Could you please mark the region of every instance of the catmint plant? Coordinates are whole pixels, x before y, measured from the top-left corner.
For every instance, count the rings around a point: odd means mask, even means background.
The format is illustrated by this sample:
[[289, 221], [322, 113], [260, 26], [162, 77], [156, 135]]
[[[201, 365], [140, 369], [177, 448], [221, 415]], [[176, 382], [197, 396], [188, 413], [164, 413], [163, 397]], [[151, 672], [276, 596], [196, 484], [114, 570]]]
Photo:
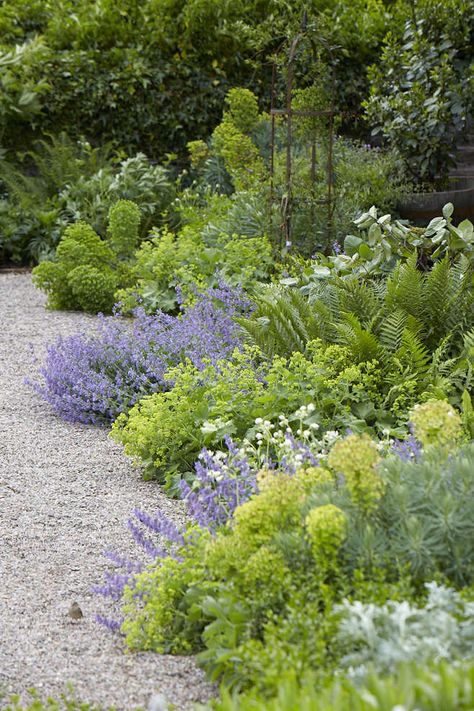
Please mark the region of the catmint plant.
[[127, 411], [144, 396], [171, 387], [164, 377], [167, 370], [188, 358], [197, 368], [202, 368], [204, 359], [214, 363], [229, 356], [235, 348], [240, 346], [239, 328], [232, 317], [249, 309], [249, 304], [241, 291], [221, 285], [198, 296], [195, 303], [176, 317], [161, 312], [148, 316], [142, 308], [135, 310], [133, 320], [123, 318], [118, 311], [111, 317], [98, 316], [97, 332], [76, 334], [66, 337], [61, 337], [48, 346], [46, 362], [40, 369], [41, 381], [29, 382], [33, 387], [53, 408], [58, 415], [69, 421], [100, 425], [107, 424], [123, 412]]
[[191, 485], [183, 479], [180, 484], [181, 497], [186, 501], [187, 509], [190, 516], [200, 526], [213, 532], [225, 523], [232, 515], [237, 507], [246, 501], [256, 490], [256, 472], [251, 467], [248, 459], [243, 451], [236, 446], [230, 437], [226, 436], [225, 440], [228, 452], [212, 452], [204, 448], [201, 452], [198, 460], [195, 464], [195, 477]]

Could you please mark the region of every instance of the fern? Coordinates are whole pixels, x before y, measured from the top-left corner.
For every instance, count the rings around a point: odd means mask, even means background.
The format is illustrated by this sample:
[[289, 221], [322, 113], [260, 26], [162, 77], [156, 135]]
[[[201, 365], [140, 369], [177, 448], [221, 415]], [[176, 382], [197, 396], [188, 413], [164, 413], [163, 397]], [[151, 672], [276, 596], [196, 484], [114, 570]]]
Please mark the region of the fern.
[[72, 140], [63, 132], [56, 136], [48, 135], [47, 140], [43, 139], [36, 142], [34, 149], [18, 156], [21, 162], [19, 166], [4, 160], [0, 162], [0, 179], [5, 185], [10, 197], [24, 209], [31, 209], [37, 206], [43, 207], [48, 197], [54, 196], [69, 183], [73, 183], [85, 175], [91, 175], [109, 162], [111, 155], [111, 146], [108, 144], [101, 148], [92, 149], [86, 144], [80, 144]]
[[385, 361], [385, 355], [384, 350], [375, 334], [364, 329], [360, 323], [356, 315], [352, 313], [344, 314], [342, 322], [337, 325], [337, 330], [339, 337], [339, 342], [349, 348], [357, 362], [362, 362], [374, 360]]
[[412, 332], [409, 328], [405, 328], [403, 332], [400, 346], [396, 352], [395, 357], [407, 371], [420, 378], [426, 375], [432, 357], [426, 346], [423, 345], [415, 333]]
[[321, 336], [318, 323], [306, 298], [299, 291], [273, 285], [263, 288], [259, 295], [258, 307], [251, 318], [242, 318], [238, 320], [246, 335], [247, 341], [259, 347], [266, 356], [271, 357], [275, 355], [289, 356], [294, 351], [304, 352], [307, 342]]
[[338, 289], [338, 304], [339, 310], [343, 313], [354, 313], [364, 327], [369, 327], [372, 320], [376, 318], [383, 303], [383, 299], [371, 283], [356, 279], [344, 280], [340, 279], [335, 282]]
[[380, 342], [388, 351], [393, 352], [399, 348], [401, 344], [404, 331], [407, 323], [408, 315], [403, 309], [398, 309], [383, 319], [380, 329]]
[[395, 269], [387, 281], [387, 290], [385, 298], [385, 307], [387, 312], [391, 313], [399, 309], [405, 311], [418, 319], [422, 320], [423, 312], [422, 301], [423, 275], [417, 270], [417, 256], [415, 252], [405, 263], [399, 264]]
[[399, 265], [387, 280], [335, 279], [319, 283], [312, 289], [308, 301], [298, 290], [272, 286], [261, 293], [254, 316], [240, 321], [250, 340], [258, 345], [269, 356], [276, 354], [287, 356], [294, 350], [303, 351], [308, 340], [319, 338], [326, 343], [338, 343], [349, 348], [356, 362], [377, 360], [380, 365], [387, 388], [386, 403], [402, 407], [425, 392], [438, 397], [449, 397], [454, 404], [460, 405], [461, 393], [474, 387], [474, 290], [472, 286], [472, 270], [462, 258], [451, 265], [447, 259], [438, 262], [430, 272], [418, 272], [415, 255], [404, 264]]

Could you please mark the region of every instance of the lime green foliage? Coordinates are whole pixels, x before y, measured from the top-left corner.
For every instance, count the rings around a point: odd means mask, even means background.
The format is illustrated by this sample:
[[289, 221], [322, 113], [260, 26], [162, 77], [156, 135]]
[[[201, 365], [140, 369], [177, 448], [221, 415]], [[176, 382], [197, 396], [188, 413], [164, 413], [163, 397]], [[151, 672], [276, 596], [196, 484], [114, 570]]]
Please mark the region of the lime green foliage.
[[[34, 690], [29, 690], [30, 699], [26, 702], [22, 702], [20, 696], [15, 695], [7, 701], [7, 705], [3, 707], [5, 711], [106, 711], [104, 707], [91, 704], [86, 702], [82, 702], [75, 698], [70, 694], [66, 695], [62, 695], [58, 698], [48, 697], [46, 700], [42, 701], [39, 693]], [[108, 711], [114, 711], [114, 707], [106, 707]]]
[[[111, 312], [115, 300], [114, 295], [117, 285], [117, 280], [115, 275], [111, 270], [103, 269], [99, 269], [89, 264], [77, 266], [67, 274], [67, 285], [72, 293], [73, 299], [69, 304], [69, 308], [75, 310], [81, 310], [92, 313], [96, 313], [100, 312], [107, 313]], [[55, 302], [51, 302], [50, 307], [57, 308], [59, 307], [51, 305]], [[67, 308], [63, 303], [60, 308]]]
[[419, 441], [425, 446], [436, 445], [454, 446], [460, 440], [463, 435], [463, 428], [462, 421], [460, 416], [449, 403], [439, 400], [430, 399], [426, 403], [416, 405], [410, 414], [410, 418], [414, 434]]
[[222, 123], [214, 130], [212, 137], [212, 145], [217, 154], [223, 158], [225, 166], [233, 181], [236, 190], [248, 190], [259, 186], [268, 176], [262, 157], [249, 134], [254, 130], [263, 118], [258, 112], [258, 104], [255, 95], [247, 89], [240, 89], [236, 88], [229, 91], [226, 97], [228, 110], [224, 111]]
[[256, 128], [262, 117], [259, 111], [257, 98], [253, 92], [247, 89], [239, 88], [235, 88], [230, 90], [226, 96], [226, 110], [223, 117], [224, 121], [229, 121], [240, 131], [247, 134]]
[[210, 153], [209, 148], [206, 143], [202, 140], [188, 141], [187, 148], [191, 163], [194, 168], [199, 170], [203, 165], [206, 160], [210, 157]]
[[201, 372], [188, 364], [169, 371], [166, 377], [175, 384], [173, 389], [165, 393], [157, 393], [142, 400], [126, 415], [122, 414], [113, 425], [112, 436], [125, 445], [125, 450], [129, 455], [140, 458], [146, 465], [145, 473], [171, 482], [175, 471], [192, 471], [195, 459], [204, 445], [214, 448], [222, 442], [226, 433], [243, 439], [257, 417], [275, 420], [281, 412], [293, 413], [303, 404], [314, 403], [317, 423], [324, 429], [333, 429], [346, 426], [366, 426], [359, 413], [365, 413], [369, 420], [375, 408], [383, 404], [381, 373], [376, 361], [355, 363], [348, 349], [341, 346], [325, 347], [320, 341], [309, 344], [307, 355], [296, 352], [288, 359], [275, 356], [269, 364], [262, 362], [258, 349], [247, 349], [243, 353], [235, 352], [232, 360], [208, 366]]
[[255, 496], [238, 508], [230, 528], [215, 536], [192, 534], [192, 543], [180, 551], [183, 561], [167, 559], [139, 575], [134, 586], [126, 595], [124, 632], [131, 647], [183, 653], [198, 650], [204, 642], [210, 653], [204, 652], [201, 659], [215, 676], [225, 673], [231, 678], [237, 669], [241, 675], [245, 659], [232, 648], [260, 635], [258, 631], [264, 620], [271, 621], [276, 611], [281, 609], [302, 583], [306, 568], [314, 567], [314, 560], [304, 535], [304, 516], [301, 509], [304, 503], [320, 484], [309, 485], [303, 473], [295, 476], [273, 475], [267, 479], [259, 495]]
[[346, 484], [354, 499], [361, 508], [372, 508], [384, 493], [385, 485], [383, 480], [377, 470], [377, 466], [381, 460], [376, 444], [366, 435], [351, 435], [336, 443], [330, 453], [328, 459], [328, 465], [345, 476]]
[[211, 706], [216, 711], [296, 711], [379, 711], [393, 711], [397, 709], [409, 711], [468, 711], [474, 707], [474, 664], [466, 663], [458, 666], [444, 662], [434, 665], [404, 665], [394, 674], [384, 679], [375, 673], [371, 673], [363, 685], [352, 683], [343, 678], [335, 679], [322, 692], [311, 679], [300, 685], [289, 672], [279, 684], [274, 697], [270, 699], [255, 692], [243, 695], [233, 695], [223, 689], [223, 699]]
[[[124, 444], [126, 453], [143, 460], [146, 465], [145, 474], [159, 476], [161, 480], [165, 474], [171, 474], [175, 471], [191, 470], [204, 443], [222, 440], [225, 434], [245, 430], [250, 416], [248, 411], [252, 403], [264, 390], [263, 384], [258, 378], [259, 370], [254, 367], [252, 360], [255, 352], [247, 351], [243, 354], [235, 352], [233, 360], [219, 363], [219, 369], [209, 364], [202, 372], [188, 363], [174, 368], [167, 373], [166, 379], [175, 384], [167, 393], [158, 393], [142, 399], [128, 414], [119, 416], [112, 428], [112, 436]], [[208, 436], [203, 430], [204, 422], [212, 420]]]
[[[346, 452], [337, 443], [333, 470], [301, 469], [294, 475], [266, 470], [258, 475], [259, 491], [237, 509], [232, 519], [214, 535], [190, 530], [187, 544], [179, 550], [180, 559], [157, 561], [141, 574], [126, 595], [124, 630], [131, 647], [183, 653], [201, 650], [199, 658], [212, 678], [238, 688], [253, 686], [273, 696], [289, 668], [300, 684], [309, 676], [320, 689], [340, 666], [356, 655], [368, 669], [393, 670], [398, 661], [397, 650], [405, 644], [403, 621], [416, 626], [416, 641], [428, 661], [434, 659], [442, 646], [448, 660], [470, 648], [472, 629], [463, 623], [473, 612], [469, 588], [464, 596], [429, 581], [443, 579], [452, 586], [467, 587], [474, 582], [472, 567], [473, 546], [470, 534], [474, 512], [474, 447], [470, 445], [449, 455], [444, 448], [431, 448], [420, 461], [403, 461], [394, 455], [377, 465], [385, 484], [377, 488], [368, 511], [366, 499], [354, 499], [349, 456], [357, 443], [350, 435]], [[377, 453], [361, 438], [362, 460], [358, 472], [365, 467], [367, 476], [372, 475]], [[443, 639], [426, 640], [428, 631], [435, 623], [443, 626]], [[369, 621], [373, 620], [373, 635], [367, 639], [358, 637]]]
[[138, 245], [139, 237], [139, 231], [141, 220], [141, 213], [139, 207], [134, 203], [128, 200], [120, 200], [110, 208], [108, 218], [109, 216], [108, 235], [110, 244], [117, 255], [122, 258], [130, 257]]
[[172, 557], [165, 558], [160, 566], [151, 566], [136, 579], [133, 588], [126, 589], [124, 610], [126, 617], [123, 628], [128, 646], [133, 649], [149, 649], [164, 653], [190, 653], [195, 646], [195, 641], [202, 627], [201, 619], [190, 614], [190, 607], [193, 603], [193, 587], [202, 583], [205, 578], [205, 569], [199, 557], [206, 538], [194, 532], [194, 540], [192, 551], [188, 549], [187, 561], [188, 565], [184, 566], [181, 562]]
[[134, 245], [138, 238], [138, 225], [140, 214], [137, 206], [128, 201], [119, 201], [111, 210], [108, 241], [103, 241], [90, 225], [79, 222], [67, 228], [58, 246], [56, 260], [43, 262], [34, 269], [33, 276], [34, 284], [48, 293], [48, 306], [53, 309], [82, 310], [93, 313], [102, 312], [109, 313], [116, 301], [115, 292], [120, 284], [126, 283], [130, 281], [129, 268], [121, 259]]
[[251, 207], [247, 202], [233, 199], [226, 196], [209, 194], [200, 199], [194, 194], [184, 193], [172, 207], [179, 215], [181, 223], [175, 233], [169, 229], [153, 230], [148, 238], [136, 252], [133, 273], [135, 286], [118, 293], [119, 297], [125, 308], [132, 309], [139, 301], [149, 311], [161, 310], [174, 311], [178, 306], [177, 287], [180, 292], [181, 302], [188, 303], [194, 299], [196, 292], [218, 284], [220, 278], [230, 285], [252, 290], [259, 281], [267, 281], [273, 270], [273, 262], [271, 245], [264, 232], [260, 212], [253, 221]]
[[342, 510], [332, 504], [321, 505], [310, 510], [305, 519], [305, 527], [311, 544], [312, 550], [317, 562], [324, 559], [331, 560], [337, 552], [345, 539], [347, 534], [347, 520], [346, 516]]

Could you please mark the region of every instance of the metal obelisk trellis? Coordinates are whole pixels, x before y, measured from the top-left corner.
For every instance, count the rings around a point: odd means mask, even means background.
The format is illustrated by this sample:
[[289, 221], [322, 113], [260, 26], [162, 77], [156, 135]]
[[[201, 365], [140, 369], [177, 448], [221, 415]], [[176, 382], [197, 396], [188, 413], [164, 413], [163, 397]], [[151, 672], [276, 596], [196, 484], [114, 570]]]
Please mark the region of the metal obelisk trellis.
[[[280, 229], [282, 245], [290, 246], [292, 242], [293, 184], [293, 125], [296, 118], [303, 117], [326, 117], [328, 122], [327, 132], [326, 194], [324, 198], [315, 199], [316, 171], [316, 138], [313, 134], [311, 142], [310, 175], [313, 193], [313, 198], [311, 204], [312, 222], [314, 226], [316, 206], [320, 206], [326, 210], [326, 247], [332, 243], [334, 227], [333, 221], [334, 213], [334, 172], [333, 161], [334, 139], [334, 118], [339, 113], [335, 109], [335, 93], [334, 62], [331, 48], [325, 41], [303, 30], [291, 41], [288, 54], [286, 89], [286, 106], [282, 108], [275, 107], [276, 97], [277, 59], [273, 62], [271, 96], [271, 147], [270, 164], [271, 186], [270, 194], [272, 205], [275, 201], [275, 160], [277, 119], [286, 117], [286, 156], [285, 189], [281, 202], [281, 220]], [[294, 109], [292, 105], [295, 73], [295, 60], [298, 47], [305, 40], [310, 42], [314, 61], [319, 62], [316, 52], [315, 41], [329, 53], [331, 64], [331, 81], [329, 106], [327, 110]]]

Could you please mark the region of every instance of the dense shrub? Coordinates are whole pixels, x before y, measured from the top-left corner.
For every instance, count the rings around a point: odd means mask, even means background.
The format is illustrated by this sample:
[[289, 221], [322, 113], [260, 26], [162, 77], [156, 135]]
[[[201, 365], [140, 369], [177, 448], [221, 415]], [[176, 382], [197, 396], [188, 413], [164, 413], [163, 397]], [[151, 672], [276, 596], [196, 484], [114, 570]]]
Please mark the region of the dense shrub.
[[103, 241], [90, 225], [79, 221], [67, 228], [58, 246], [55, 261], [44, 261], [35, 268], [33, 274], [34, 283], [48, 294], [48, 306], [53, 309], [82, 310], [94, 313], [101, 312], [110, 313], [115, 302], [115, 292], [119, 286], [127, 285], [131, 279], [128, 258], [138, 242], [138, 230], [141, 218], [139, 208], [132, 202], [123, 200], [116, 203], [109, 212], [109, 240]]
[[376, 133], [382, 133], [402, 154], [407, 172], [417, 181], [431, 183], [444, 180], [455, 158], [456, 145], [460, 142], [474, 103], [474, 56], [472, 50], [472, 34], [474, 27], [474, 15], [469, 4], [462, 2], [422, 4], [407, 22], [403, 38], [388, 33], [380, 61], [370, 69], [371, 88], [370, 96], [366, 104], [367, 116]]
[[121, 199], [132, 200], [139, 205], [142, 212], [140, 235], [145, 236], [152, 225], [160, 224], [163, 212], [173, 198], [174, 192], [167, 170], [160, 166], [152, 166], [143, 153], [122, 161], [113, 155], [110, 144], [96, 149], [83, 140], [75, 142], [63, 133], [35, 143], [34, 149], [23, 154], [20, 161], [0, 161], [0, 180], [4, 190], [0, 204], [0, 256], [2, 261], [33, 262], [52, 257], [61, 235], [67, 225], [82, 220], [90, 223], [101, 236], [105, 238], [108, 213], [112, 205]]
[[[45, 131], [67, 128], [75, 135], [85, 135], [92, 139], [112, 140], [128, 150], [146, 149], [152, 157], [163, 157], [166, 152], [183, 150], [188, 140], [207, 137], [217, 123], [224, 94], [229, 86], [251, 84], [267, 103], [270, 78], [268, 56], [281, 45], [282, 38], [293, 35], [299, 28], [304, 10], [309, 9], [311, 26], [312, 15], [318, 15], [318, 30], [331, 45], [338, 47], [336, 69], [338, 98], [346, 105], [357, 108], [366, 90], [365, 67], [376, 59], [391, 14], [381, 1], [348, 3], [313, 1], [309, 6], [300, 0], [290, 4], [273, 1], [264, 5], [254, 0], [241, 0], [231, 3], [195, 0], [186, 3], [151, 0], [138, 4], [129, 0], [75, 3], [70, 1], [19, 4], [8, 0], [0, 10], [0, 27], [5, 50], [29, 42], [35, 34], [45, 49], [43, 54], [23, 58], [15, 71], [15, 80], [6, 85], [2, 105], [12, 103], [21, 85], [36, 94], [39, 101], [35, 124], [25, 115], [23, 126]], [[20, 144], [16, 117], [11, 113], [4, 126], [4, 144], [11, 146]], [[303, 59], [300, 70], [304, 76], [308, 72]]]

